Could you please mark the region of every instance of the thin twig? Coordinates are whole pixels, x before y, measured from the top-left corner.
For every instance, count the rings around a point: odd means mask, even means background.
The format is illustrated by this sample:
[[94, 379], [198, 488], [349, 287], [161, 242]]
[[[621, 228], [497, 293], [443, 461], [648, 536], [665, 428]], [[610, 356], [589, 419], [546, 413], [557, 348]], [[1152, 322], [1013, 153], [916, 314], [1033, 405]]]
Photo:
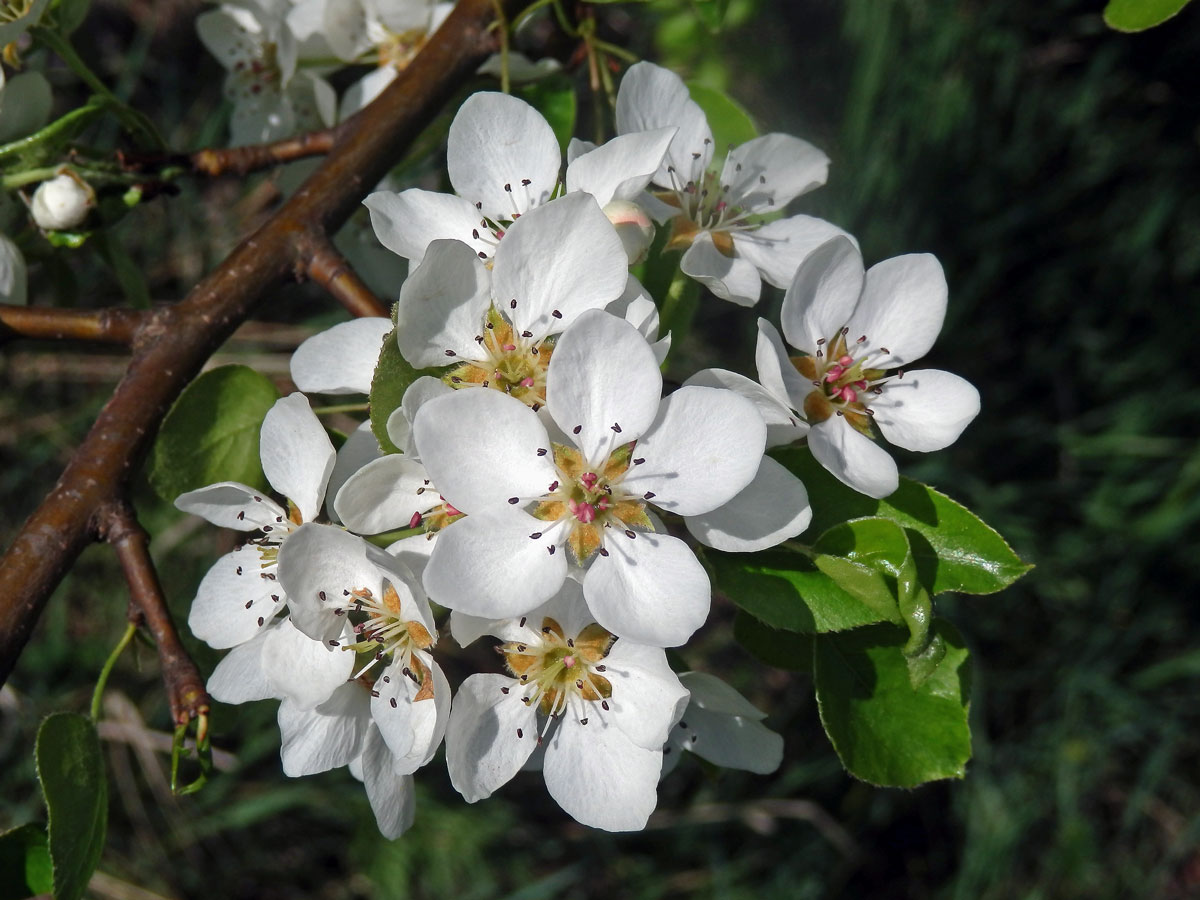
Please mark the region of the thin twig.
[[100, 512], [98, 526], [100, 536], [112, 546], [119, 560], [129, 588], [131, 599], [130, 620], [146, 627], [155, 639], [173, 721], [180, 726], [198, 718], [197, 742], [203, 741], [206, 717], [211, 703], [199, 671], [182, 644], [169, 612], [149, 549], [149, 539], [129, 504], [118, 501], [106, 505]]
[[305, 275], [322, 287], [353, 315], [360, 317], [386, 317], [389, 311], [322, 231], [313, 231], [306, 234], [301, 241], [302, 262], [298, 274]]
[[208, 148], [192, 153], [188, 159], [193, 171], [213, 177], [228, 174], [241, 175], [300, 159], [328, 154], [335, 145], [336, 130], [331, 128], [307, 133], [265, 144], [228, 148]]
[[125, 345], [131, 345], [137, 332], [148, 320], [151, 314], [147, 311], [118, 308], [90, 310], [43, 308], [0, 304], [0, 343], [17, 337], [47, 340], [76, 340]]
[[[371, 104], [336, 128], [334, 146], [322, 164], [269, 220], [241, 244], [180, 303], [157, 310], [137, 335], [133, 357], [123, 378], [55, 486], [24, 524], [0, 562], [0, 684], [9, 676], [51, 594], [84, 548], [98, 536], [97, 511], [125, 496], [129, 484], [169, 407], [214, 351], [301, 260], [295, 238], [311, 229], [336, 230], [402, 155], [495, 46], [487, 28], [495, 18], [491, 0], [461, 0], [409, 66]], [[502, 0], [510, 14], [523, 0]]]

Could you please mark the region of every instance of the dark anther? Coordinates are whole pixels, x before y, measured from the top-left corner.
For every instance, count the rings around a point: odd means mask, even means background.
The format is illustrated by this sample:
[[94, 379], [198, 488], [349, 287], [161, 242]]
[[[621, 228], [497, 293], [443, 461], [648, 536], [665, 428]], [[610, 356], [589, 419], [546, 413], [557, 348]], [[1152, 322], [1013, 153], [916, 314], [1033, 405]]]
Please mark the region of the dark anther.
[[263, 526], [262, 530], [265, 532], [269, 532], [273, 530], [272, 526], [268, 525], [267, 526]]
[[548, 549], [548, 554], [550, 555], [554, 555], [555, 551], [555, 545], [549, 545], [547, 549]]
[[602, 557], [607, 557], [609, 556], [609, 552], [604, 548], [599, 548], [599, 552]]
[[[529, 535], [530, 539], [534, 539], [534, 540], [538, 539], [542, 536], [542, 532], [535, 532]], [[522, 619], [522, 625], [525, 623]]]
[[531, 331], [526, 330], [522, 332], [522, 337], [525, 338], [530, 338], [533, 336]]
[[523, 738], [523, 730], [519, 727], [516, 731], [517, 735], [519, 739]]
[[240, 577], [243, 573], [242, 568], [243, 567], [239, 566], [236, 569], [236, 574]]
[[605, 672], [606, 670], [606, 666], [604, 665], [600, 665], [596, 666], [596, 671], [601, 672]]
[[573, 639], [568, 638], [567, 641], [567, 646], [573, 649], [574, 645]]
[[586, 717], [579, 720], [581, 725], [587, 725], [589, 720]]
[[487, 258], [487, 254], [483, 251], [478, 251], [477, 254], [480, 259], [485, 259]]
[[576, 425], [572, 430], [573, 434], [574, 434], [578, 435], [581, 431], [582, 426], [580, 425]]
[[649, 500], [653, 499], [656, 495], [653, 491], [648, 491], [643, 495], [645, 500]]
[[318, 591], [318, 598], [323, 602], [327, 600], [326, 592], [322, 591]]
[[611, 430], [618, 434], [622, 432], [622, 430], [619, 423], [615, 423], [611, 426]]
[[512, 187], [510, 183], [506, 183], [504, 186], [504, 190], [511, 193], [512, 191]]
[[445, 356], [452, 357], [456, 355], [455, 351], [450, 349], [446, 349], [444, 352]]
[[632, 461], [634, 465], [640, 465], [644, 463], [646, 459], [642, 458], [636, 458]]
[[537, 455], [540, 457], [547, 455], [548, 450], [545, 448], [539, 448], [537, 451]]
[[501, 690], [502, 694], [508, 695], [507, 694], [509, 693], [510, 689], [509, 687], [502, 687]]
[[380, 696], [379, 692], [376, 690], [372, 689], [370, 693], [373, 698], [376, 698]]
[[394, 698], [390, 698], [389, 702], [391, 707], [393, 708], [397, 708], [397, 702], [396, 698], [392, 697]]
[[518, 497], [512, 497], [508, 499], [508, 503], [511, 504], [516, 504], [520, 501]]
[[625, 532], [625, 534], [628, 538], [633, 539], [636, 537], [636, 533], [632, 530], [628, 529]]
[[330, 639], [328, 642], [331, 647], [336, 647], [340, 646], [339, 641]]
[[514, 298], [510, 300], [510, 309], [515, 309], [517, 305], [517, 300]]
[[601, 705], [604, 710], [609, 710], [610, 708], [608, 703], [607, 700], [603, 700]]
[[554, 318], [561, 319], [563, 316], [559, 310], [556, 309], [552, 311], [552, 315]]
[[265, 621], [263, 617], [258, 617], [257, 622], [258, 626], [263, 626], [264, 622]]
[[765, 184], [766, 180], [765, 175], [761, 174], [760, 173], [759, 179], [759, 183], [761, 184]]
[[532, 183], [530, 179], [522, 179], [520, 183], [524, 186], [528, 186]]
[[245, 603], [245, 607], [246, 609], [250, 609], [252, 607], [254, 600], [250, 600]]

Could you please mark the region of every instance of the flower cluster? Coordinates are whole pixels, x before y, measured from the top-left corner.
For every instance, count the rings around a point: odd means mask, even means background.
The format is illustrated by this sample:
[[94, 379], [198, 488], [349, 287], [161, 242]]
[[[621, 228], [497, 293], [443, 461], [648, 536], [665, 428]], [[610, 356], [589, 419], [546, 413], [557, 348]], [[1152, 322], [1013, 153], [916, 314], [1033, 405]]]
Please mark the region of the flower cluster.
[[[191, 608], [190, 627], [214, 647], [231, 649], [211, 678], [210, 691], [221, 701], [278, 698], [284, 771], [295, 776], [346, 765], [363, 781], [382, 831], [396, 837], [413, 821], [412, 776], [443, 744], [451, 781], [470, 803], [487, 797], [523, 769], [541, 768], [550, 794], [577, 821], [608, 830], [641, 829], [655, 806], [658, 780], [685, 748], [721, 765], [769, 772], [781, 759], [782, 741], [761, 724], [762, 714], [714, 675], [673, 672], [665, 650], [686, 644], [708, 617], [712, 587], [694, 545], [754, 552], [798, 536], [813, 518], [804, 485], [764, 450], [803, 439], [831, 473], [867, 495], [882, 497], [897, 487], [896, 463], [874, 441], [875, 428], [899, 447], [927, 451], [950, 444], [979, 410], [975, 388], [948, 372], [901, 370], [929, 349], [945, 315], [946, 284], [936, 260], [924, 254], [888, 260], [865, 271], [856, 244], [839, 228], [808, 216], [768, 216], [825, 179], [828, 159], [798, 138], [770, 133], [731, 150], [718, 167], [707, 121], [675, 74], [643, 62], [627, 71], [617, 98], [618, 137], [600, 146], [572, 142], [564, 171], [555, 136], [536, 110], [505, 94], [476, 93], [463, 104], [449, 131], [448, 176], [455, 193], [377, 192], [366, 200], [379, 241], [411, 263], [393, 319], [358, 319], [312, 337], [292, 357], [292, 377], [304, 393], [377, 395], [381, 351], [429, 373], [411, 382], [395, 410], [372, 410], [390, 451], [365, 422], [336, 451], [303, 392], [279, 400], [262, 424], [262, 470], [282, 501], [235, 483], [217, 484], [180, 496], [178, 507], [254, 536], [212, 566]], [[759, 320], [758, 381], [717, 368], [666, 392], [660, 367], [669, 348], [655, 305], [628, 269], [649, 246], [656, 222], [670, 226], [669, 246], [685, 250], [681, 270], [727, 300], [754, 304], [763, 282], [787, 288], [781, 322], [792, 356], [772, 324]], [[448, 631], [461, 646], [489, 635], [498, 642], [498, 671], [470, 674], [454, 690], [439, 665], [438, 608], [449, 609]]]

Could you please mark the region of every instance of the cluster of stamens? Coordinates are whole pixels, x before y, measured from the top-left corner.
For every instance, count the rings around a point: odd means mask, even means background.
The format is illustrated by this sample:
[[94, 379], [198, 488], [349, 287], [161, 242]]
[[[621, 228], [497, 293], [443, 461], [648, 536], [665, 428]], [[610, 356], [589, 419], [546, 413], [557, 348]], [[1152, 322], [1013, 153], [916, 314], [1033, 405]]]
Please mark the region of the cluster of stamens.
[[[487, 314], [481, 333], [475, 337], [482, 358], [464, 361], [450, 371], [445, 380], [454, 388], [481, 387], [502, 391], [518, 399], [536, 411], [545, 403], [546, 373], [554, 346], [547, 340], [536, 340], [531, 332], [525, 331], [518, 334], [511, 323], [492, 305]], [[515, 309], [518, 301], [514, 299], [510, 301], [510, 308]], [[447, 355], [456, 355], [453, 351], [447, 350]]]
[[242, 59], [234, 63], [229, 88], [231, 99], [245, 98], [251, 95], [258, 95], [265, 89], [278, 90], [282, 81], [282, 74], [277, 61], [277, 49], [275, 44], [269, 42], [261, 45], [261, 49], [254, 48], [254, 57], [248, 60]]
[[820, 339], [816, 355], [791, 357], [791, 361], [798, 371], [813, 383], [815, 390], [806, 395], [803, 412], [810, 425], [822, 422], [834, 415], [844, 416], [858, 430], [870, 434], [869, 419], [875, 413], [868, 404], [871, 395], [882, 394], [884, 385], [894, 377], [903, 378], [902, 370], [895, 376], [888, 376], [885, 369], [873, 368], [873, 364], [890, 355], [888, 348], [872, 346], [866, 335], [850, 341], [848, 327], [843, 327], [832, 340]]
[[[262, 525], [260, 536], [248, 539], [244, 544], [235, 549], [241, 553], [245, 547], [253, 547], [258, 552], [258, 576], [265, 581], [277, 581], [277, 576], [274, 570], [277, 565], [279, 549], [284, 539], [302, 524], [300, 513], [294, 505], [289, 504], [289, 517], [276, 516], [274, 524]], [[234, 570], [238, 576], [249, 574], [252, 564], [248, 566], [240, 565]], [[257, 621], [259, 627], [266, 625], [266, 616], [260, 616]], [[250, 610], [255, 603], [254, 599], [246, 601], [245, 608]], [[269, 596], [273, 603], [279, 602], [279, 594], [273, 594]], [[253, 499], [258, 503], [263, 503], [263, 497], [255, 495]], [[237, 520], [244, 520], [245, 512], [238, 512]]]
[[414, 651], [427, 649], [433, 645], [434, 639], [424, 625], [417, 621], [404, 619], [399, 595], [391, 584], [385, 584], [382, 598], [376, 598], [369, 588], [344, 590], [343, 594], [347, 605], [335, 608], [334, 614], [351, 616], [356, 643], [343, 645], [339, 641], [331, 640], [330, 644], [365, 655], [365, 663], [352, 677], [358, 679], [378, 662], [390, 655], [399, 663], [402, 674], [421, 686], [415, 699], [420, 700], [433, 695], [433, 686], [427, 669]]
[[[557, 621], [547, 616], [542, 623], [539, 636], [527, 642], [517, 641], [505, 643], [497, 650], [504, 656], [507, 668], [520, 684], [521, 700], [528, 706], [537, 705], [539, 712], [547, 717], [542, 736], [552, 720], [570, 708], [582, 724], [587, 724], [588, 714], [584, 702], [599, 702], [603, 710], [609, 710], [608, 698], [612, 697], [612, 686], [605, 676], [606, 666], [602, 663], [614, 639], [611, 633], [594, 623], [586, 627], [574, 638], [567, 637]], [[501, 691], [506, 694], [511, 690], [502, 686]]]
[[[635, 529], [650, 530], [652, 526], [645, 509], [644, 500], [652, 499], [652, 493], [639, 498], [621, 491], [621, 483], [631, 466], [640, 464], [643, 460], [633, 457], [634, 443], [625, 444], [615, 450], [601, 466], [591, 467], [578, 449], [555, 443], [553, 447], [554, 461], [560, 477], [548, 486], [548, 492], [532, 513], [539, 519], [550, 521], [567, 521], [571, 527], [566, 544], [577, 562], [581, 565], [596, 552], [605, 557], [608, 552], [604, 548], [604, 528], [617, 528], [629, 538], [637, 537]], [[540, 531], [531, 537], [540, 538]]]
[[[659, 194], [661, 200], [679, 209], [680, 213], [673, 219], [671, 236], [667, 245], [668, 249], [683, 249], [690, 246], [698, 232], [707, 231], [719, 251], [728, 256], [733, 254], [732, 234], [757, 229], [760, 223], [750, 221], [751, 211], [740, 205], [741, 198], [729, 198], [730, 185], [722, 182], [720, 174], [715, 168], [683, 175], [673, 165], [667, 168], [673, 186], [670, 192]], [[703, 154], [694, 151], [692, 158], [696, 162], [702, 159]], [[735, 174], [742, 172], [742, 163], [734, 163]], [[759, 175], [759, 185], [766, 185], [766, 175]], [[768, 205], [773, 205], [773, 199], [767, 198]]]

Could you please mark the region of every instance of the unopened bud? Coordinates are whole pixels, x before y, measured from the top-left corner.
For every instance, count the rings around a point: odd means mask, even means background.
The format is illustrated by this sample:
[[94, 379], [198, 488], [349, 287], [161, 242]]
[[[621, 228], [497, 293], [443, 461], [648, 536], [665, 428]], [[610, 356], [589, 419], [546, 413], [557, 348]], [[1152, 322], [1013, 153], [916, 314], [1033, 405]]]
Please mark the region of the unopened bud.
[[48, 230], [65, 230], [72, 229], [82, 224], [91, 208], [95, 205], [95, 194], [91, 186], [69, 170], [49, 180], [41, 183], [34, 194], [31, 205], [31, 211], [35, 222], [40, 228]]
[[643, 259], [655, 235], [655, 225], [642, 207], [630, 201], [622, 200], [613, 200], [604, 207], [603, 211], [614, 226], [625, 250], [630, 264], [635, 264]]

